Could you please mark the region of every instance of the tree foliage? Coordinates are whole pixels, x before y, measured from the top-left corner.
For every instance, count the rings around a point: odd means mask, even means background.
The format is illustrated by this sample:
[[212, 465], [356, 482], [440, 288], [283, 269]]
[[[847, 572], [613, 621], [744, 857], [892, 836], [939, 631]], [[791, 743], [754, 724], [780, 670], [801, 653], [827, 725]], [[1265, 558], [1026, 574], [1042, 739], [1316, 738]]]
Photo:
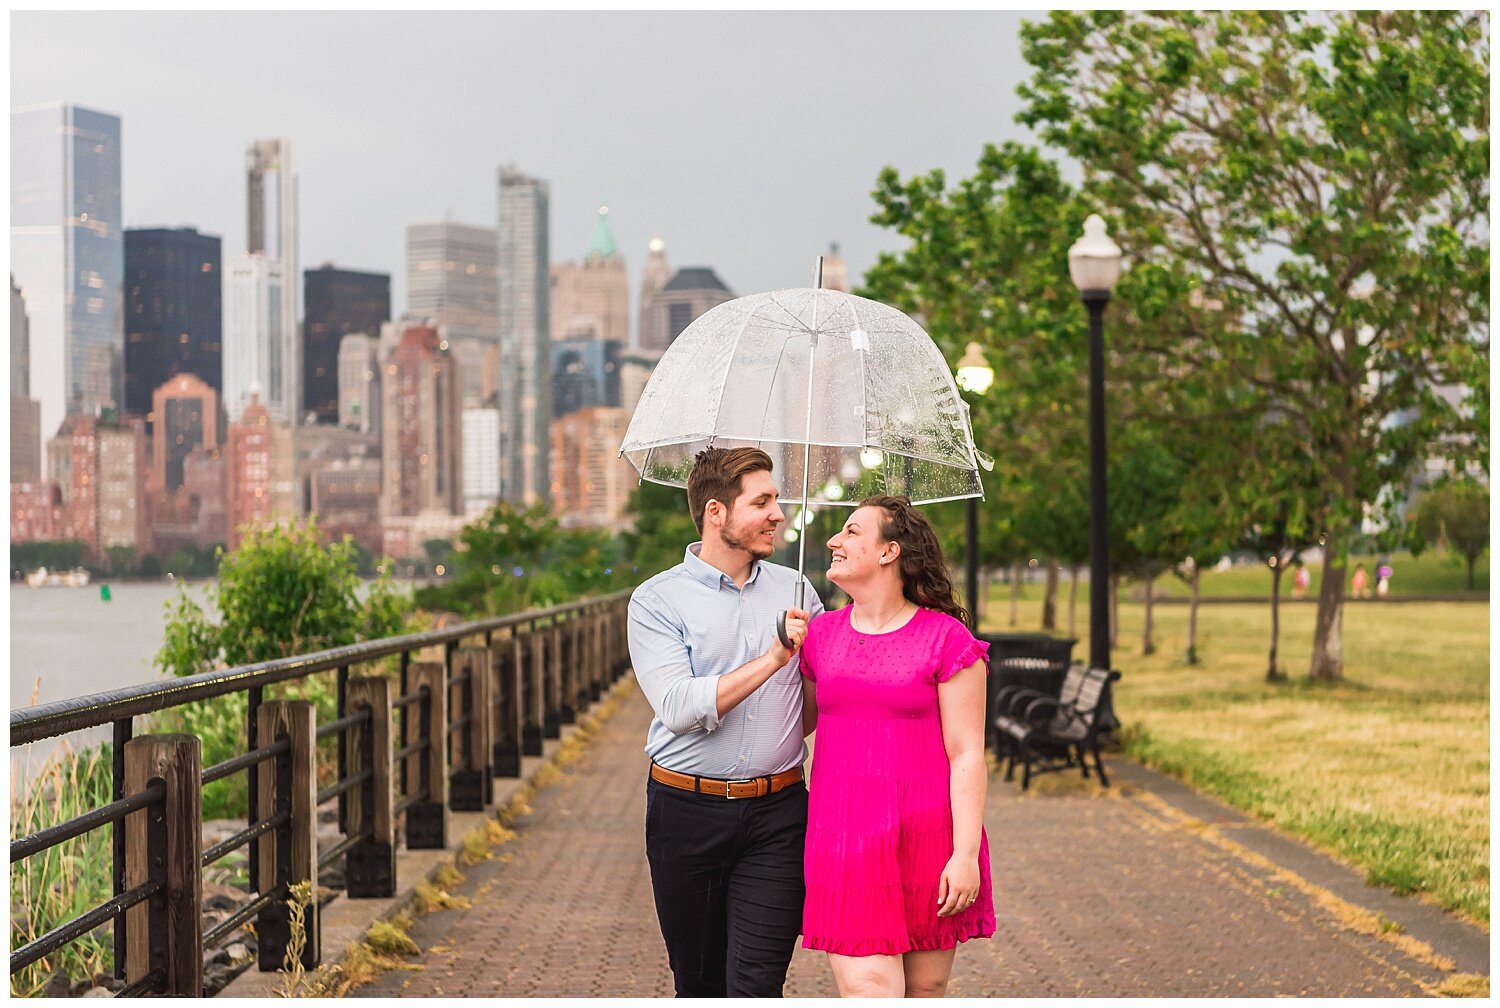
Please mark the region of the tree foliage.
[[[1400, 484], [1429, 453], [1488, 467], [1488, 113], [1487, 20], [1483, 14], [1432, 11], [1320, 14], [1232, 11], [1207, 13], [1060, 12], [1023, 30], [1024, 52], [1035, 73], [1020, 91], [1027, 104], [1020, 119], [1085, 165], [1088, 190], [1113, 210], [1117, 232], [1131, 259], [1127, 294], [1141, 320], [1159, 318], [1197, 286], [1210, 292], [1231, 322], [1194, 339], [1166, 338], [1150, 349], [1167, 373], [1187, 375], [1229, 396], [1247, 387], [1294, 431], [1318, 489], [1316, 523], [1324, 527], [1338, 565], [1321, 590], [1313, 674], [1330, 677], [1341, 672], [1342, 554], [1368, 506], [1400, 504], [1381, 491]], [[1455, 385], [1465, 391], [1457, 406], [1440, 392]]]
[[[349, 541], [320, 546], [314, 520], [303, 525], [281, 524], [252, 530], [233, 553], [220, 553], [219, 580], [208, 588], [208, 607], [216, 610], [217, 620], [182, 589], [169, 604], [163, 645], [156, 657], [156, 665], [168, 674], [180, 676], [283, 658], [408, 632], [411, 619], [410, 600], [395, 590], [387, 577], [371, 583], [361, 595], [353, 544]], [[159, 716], [165, 729], [197, 734], [203, 741], [203, 764], [210, 765], [243, 751], [246, 744], [246, 707], [244, 694], [233, 694], [172, 709]], [[208, 814], [226, 814], [244, 808], [245, 776], [239, 773], [204, 789]], [[335, 704], [332, 685], [327, 676], [315, 676], [285, 688], [285, 693], [315, 702], [320, 722], [333, 719]]]
[[1487, 486], [1476, 480], [1464, 478], [1446, 481], [1426, 491], [1416, 505], [1413, 524], [1419, 543], [1442, 543], [1465, 560], [1467, 588], [1474, 590], [1474, 564], [1488, 546], [1490, 531], [1489, 496]]

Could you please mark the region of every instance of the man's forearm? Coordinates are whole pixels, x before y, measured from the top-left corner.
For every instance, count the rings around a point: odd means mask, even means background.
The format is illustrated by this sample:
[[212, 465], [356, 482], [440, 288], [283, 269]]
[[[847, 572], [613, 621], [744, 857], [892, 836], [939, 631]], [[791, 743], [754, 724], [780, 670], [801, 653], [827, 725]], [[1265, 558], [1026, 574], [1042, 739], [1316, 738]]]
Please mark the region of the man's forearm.
[[722, 718], [752, 694], [786, 664], [778, 661], [769, 654], [764, 654], [719, 677], [716, 682], [716, 704], [718, 717]]

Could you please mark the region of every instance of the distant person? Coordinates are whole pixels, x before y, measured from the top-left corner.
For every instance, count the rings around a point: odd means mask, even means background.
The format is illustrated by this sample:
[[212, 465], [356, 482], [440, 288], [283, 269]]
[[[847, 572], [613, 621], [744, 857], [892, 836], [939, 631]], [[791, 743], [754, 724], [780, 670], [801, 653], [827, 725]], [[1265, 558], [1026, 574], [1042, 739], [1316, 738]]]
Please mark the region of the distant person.
[[1358, 564], [1353, 574], [1351, 585], [1354, 598], [1370, 598], [1370, 593], [1368, 582], [1368, 575], [1363, 564]]
[[1390, 581], [1393, 572], [1389, 561], [1384, 561], [1379, 566], [1376, 573], [1377, 575], [1376, 592], [1377, 596], [1383, 597], [1388, 595], [1390, 590]]
[[1310, 583], [1310, 574], [1305, 564], [1299, 562], [1294, 570], [1293, 593], [1294, 598], [1302, 598], [1306, 596]]

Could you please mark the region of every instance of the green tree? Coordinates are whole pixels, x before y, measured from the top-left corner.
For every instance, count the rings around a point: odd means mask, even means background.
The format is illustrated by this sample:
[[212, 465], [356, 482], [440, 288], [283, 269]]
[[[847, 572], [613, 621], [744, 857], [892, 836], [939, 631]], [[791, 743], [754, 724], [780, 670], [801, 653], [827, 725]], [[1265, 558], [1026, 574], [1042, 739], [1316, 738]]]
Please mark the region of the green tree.
[[464, 527], [451, 555], [452, 571], [446, 583], [419, 589], [415, 600], [424, 607], [449, 609], [475, 617], [487, 617], [521, 611], [532, 606], [539, 585], [546, 586], [545, 557], [558, 541], [558, 522], [541, 503], [520, 510], [508, 502], [499, 502]]
[[[218, 612], [216, 621], [182, 589], [168, 604], [169, 617], [156, 665], [169, 674], [180, 676], [293, 656], [406, 632], [411, 603], [384, 578], [370, 585], [361, 599], [353, 544], [348, 538], [325, 547], [319, 543], [314, 519], [305, 523], [268, 526], [251, 531], [233, 553], [221, 554], [218, 583], [208, 589], [209, 605]], [[234, 694], [172, 709], [160, 716], [167, 729], [195, 734], [202, 739], [204, 765], [222, 761], [246, 746], [246, 707], [244, 694]], [[205, 788], [205, 801], [214, 814], [229, 814], [243, 809], [246, 775], [238, 774]], [[333, 718], [335, 703], [332, 685], [327, 676], [316, 676], [283, 689], [317, 704], [320, 722]]]
[[[1418, 461], [1442, 453], [1459, 465], [1488, 462], [1488, 22], [1485, 14], [1444, 11], [1317, 13], [1232, 11], [1207, 13], [1060, 12], [1023, 29], [1024, 54], [1036, 71], [1020, 91], [1027, 104], [1020, 119], [1084, 165], [1089, 191], [1116, 211], [1120, 241], [1132, 258], [1133, 295], [1146, 307], [1200, 282], [1216, 290], [1237, 323], [1180, 348], [1180, 365], [1221, 383], [1251, 382], [1269, 412], [1286, 417], [1303, 443], [1301, 463], [1317, 477], [1327, 542], [1311, 670], [1316, 679], [1342, 675], [1341, 617], [1347, 549], [1367, 505], [1400, 503], [1382, 490], [1402, 484]], [[1456, 409], [1436, 393], [1442, 385], [1462, 385], [1467, 399]]]
[[53, 571], [74, 569], [83, 565], [87, 555], [87, 544], [78, 540], [59, 540], [52, 541], [12, 542], [11, 547], [11, 566], [14, 572], [23, 574], [44, 566]]
[[1490, 530], [1489, 497], [1487, 486], [1469, 477], [1446, 481], [1426, 491], [1416, 505], [1413, 524], [1418, 538], [1417, 544], [1442, 543], [1465, 560], [1467, 575], [1466, 583], [1469, 590], [1474, 590], [1474, 564], [1488, 546]]
[[636, 581], [642, 581], [681, 562], [686, 545], [701, 539], [687, 506], [685, 490], [644, 481], [632, 492], [626, 504], [626, 512], [635, 516], [633, 527], [621, 535], [622, 563], [628, 562]]

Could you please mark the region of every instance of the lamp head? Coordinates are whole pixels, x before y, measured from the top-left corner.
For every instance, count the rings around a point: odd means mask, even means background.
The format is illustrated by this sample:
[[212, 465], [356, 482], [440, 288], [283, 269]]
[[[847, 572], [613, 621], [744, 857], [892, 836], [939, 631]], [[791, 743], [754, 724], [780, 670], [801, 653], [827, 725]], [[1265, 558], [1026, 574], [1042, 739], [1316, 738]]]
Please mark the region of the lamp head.
[[1119, 278], [1121, 270], [1121, 249], [1108, 235], [1104, 220], [1098, 214], [1092, 214], [1084, 222], [1084, 235], [1069, 249], [1069, 268], [1072, 281], [1082, 291], [1096, 291], [1111, 292]]

